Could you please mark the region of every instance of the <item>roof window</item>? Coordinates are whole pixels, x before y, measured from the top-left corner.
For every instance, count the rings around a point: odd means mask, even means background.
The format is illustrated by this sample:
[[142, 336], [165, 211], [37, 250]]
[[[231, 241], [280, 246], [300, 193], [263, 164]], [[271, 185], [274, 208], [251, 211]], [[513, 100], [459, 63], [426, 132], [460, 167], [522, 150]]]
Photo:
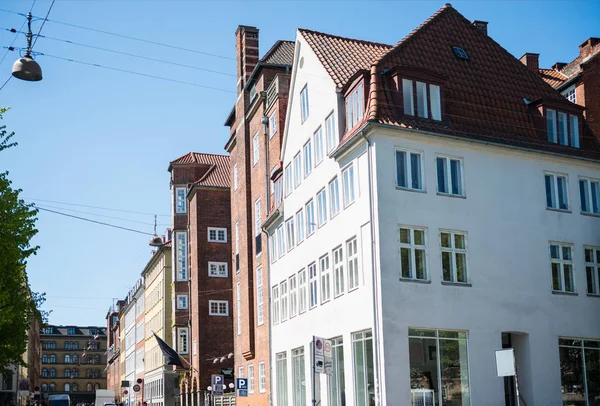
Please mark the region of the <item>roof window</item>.
[[469, 59], [469, 57], [465, 50], [459, 47], [455, 46], [453, 46], [452, 49], [456, 57], [467, 60]]

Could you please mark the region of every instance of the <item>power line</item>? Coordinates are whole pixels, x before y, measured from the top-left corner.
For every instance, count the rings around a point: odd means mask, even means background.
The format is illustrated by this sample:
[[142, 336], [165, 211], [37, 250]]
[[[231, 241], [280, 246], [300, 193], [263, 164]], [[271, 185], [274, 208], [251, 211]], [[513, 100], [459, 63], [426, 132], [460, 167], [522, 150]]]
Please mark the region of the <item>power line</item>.
[[46, 15], [42, 22], [37, 34], [31, 47], [31, 49], [33, 49], [36, 43], [45, 24], [48, 19], [48, 17], [55, 3], [55, 0], [52, 0], [52, 3], [51, 3]]
[[[112, 211], [123, 212], [127, 213], [145, 215], [153, 216], [156, 214], [143, 212], [127, 210], [97, 206], [86, 205], [73, 203], [65, 202], [50, 200], [30, 198], [25, 197], [22, 199], [34, 202], [38, 201], [41, 202], [46, 202], [74, 206], [92, 208], [96, 209]], [[157, 214], [157, 216], [166, 217], [171, 217], [171, 215], [161, 214]]]
[[[3, 63], [10, 50], [16, 41], [18, 37], [18, 34], [22, 32], [22, 30], [25, 25], [27, 21], [28, 20], [24, 20], [19, 30], [13, 39], [13, 40], [9, 46], [6, 50], [1, 60], [0, 61], [0, 65]], [[34, 3], [35, 5], [35, 0]], [[1, 87], [0, 89], [1, 91]]]
[[0, 91], [5, 87], [12, 78], [14, 76], [10, 75], [7, 80], [6, 80], [2, 86], [0, 86]]
[[[155, 224], [146, 222], [123, 218], [105, 215], [79, 210], [53, 206], [44, 205], [43, 207], [38, 205], [34, 203], [35, 207], [40, 208], [46, 208], [62, 210], [90, 215], [118, 220], [137, 223], [151, 226]], [[168, 225], [166, 224], [159, 224], [162, 225]]]

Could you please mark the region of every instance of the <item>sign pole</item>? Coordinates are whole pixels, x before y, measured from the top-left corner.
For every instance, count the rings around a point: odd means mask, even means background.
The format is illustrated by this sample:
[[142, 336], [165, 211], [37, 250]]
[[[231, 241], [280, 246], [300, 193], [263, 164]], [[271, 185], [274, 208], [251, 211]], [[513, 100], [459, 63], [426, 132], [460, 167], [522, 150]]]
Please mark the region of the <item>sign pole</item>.
[[316, 372], [315, 341], [315, 336], [313, 335], [311, 350], [312, 350], [312, 372], [311, 376], [312, 398], [312, 406], [316, 406], [316, 390], [315, 386], [316, 376]]
[[518, 374], [516, 362], [516, 356], [514, 353], [514, 349], [513, 352], [513, 357], [515, 373], [514, 377], [515, 379], [515, 383], [517, 406], [520, 406], [520, 398], [518, 380]]

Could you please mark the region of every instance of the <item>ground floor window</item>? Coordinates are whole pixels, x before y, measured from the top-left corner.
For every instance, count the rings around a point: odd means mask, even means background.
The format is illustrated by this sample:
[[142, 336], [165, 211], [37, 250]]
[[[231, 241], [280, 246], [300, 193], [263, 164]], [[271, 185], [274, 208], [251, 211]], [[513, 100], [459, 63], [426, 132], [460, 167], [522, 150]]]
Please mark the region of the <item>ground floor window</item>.
[[277, 402], [277, 406], [288, 406], [287, 381], [287, 356], [286, 352], [276, 354], [276, 364]]
[[343, 337], [338, 337], [331, 339], [332, 344], [333, 366], [333, 374], [329, 376], [328, 388], [329, 396], [329, 406], [346, 406], [345, 389], [344, 360], [343, 347]]
[[468, 371], [467, 332], [463, 331], [454, 331], [409, 329], [409, 345], [411, 400], [411, 406], [470, 406], [470, 393]]
[[305, 371], [304, 348], [301, 348], [296, 349], [292, 350], [292, 362], [293, 384], [293, 406], [306, 406], [306, 394]]
[[352, 333], [353, 350], [353, 359], [355, 379], [354, 385], [355, 393], [355, 404], [358, 406], [367, 406], [374, 405], [375, 401], [373, 357], [373, 349], [372, 334], [370, 330], [367, 331]]
[[559, 346], [561, 377], [561, 388], [563, 400], [563, 405], [584, 406], [593, 406], [597, 405], [600, 399], [600, 340], [586, 340], [567, 338], [559, 338]]

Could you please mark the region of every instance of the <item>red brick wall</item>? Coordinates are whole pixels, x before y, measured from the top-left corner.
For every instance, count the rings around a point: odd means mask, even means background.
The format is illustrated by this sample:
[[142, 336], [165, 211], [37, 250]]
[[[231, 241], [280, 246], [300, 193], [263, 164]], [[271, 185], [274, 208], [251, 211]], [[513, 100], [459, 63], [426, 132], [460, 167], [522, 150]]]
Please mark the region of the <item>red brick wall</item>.
[[584, 113], [586, 120], [587, 127], [586, 134], [595, 137], [594, 142], [598, 143], [600, 140], [600, 55], [597, 55], [586, 63], [582, 65], [583, 73], [581, 80], [584, 86], [578, 86], [576, 92], [579, 92], [579, 89], [582, 88], [581, 96], [577, 94], [578, 102], [580, 97], [583, 98], [586, 109]]

